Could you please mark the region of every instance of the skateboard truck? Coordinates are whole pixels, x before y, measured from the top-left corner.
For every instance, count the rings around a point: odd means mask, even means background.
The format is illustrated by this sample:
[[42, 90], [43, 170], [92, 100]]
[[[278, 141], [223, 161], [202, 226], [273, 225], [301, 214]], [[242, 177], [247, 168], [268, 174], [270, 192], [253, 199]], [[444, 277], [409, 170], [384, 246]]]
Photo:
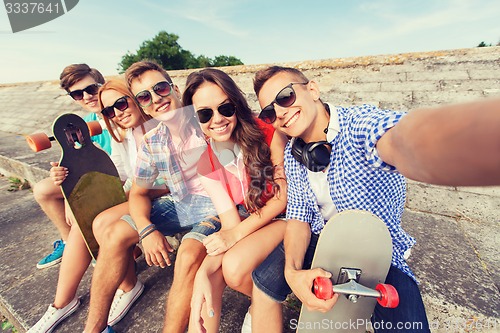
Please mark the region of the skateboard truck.
[[332, 298], [335, 293], [345, 295], [347, 299], [353, 303], [357, 302], [360, 296], [376, 298], [379, 304], [384, 307], [391, 308], [397, 307], [399, 303], [399, 297], [396, 289], [392, 285], [386, 284], [378, 284], [375, 289], [367, 288], [358, 282], [362, 272], [358, 269], [346, 268], [341, 268], [337, 282], [334, 286], [330, 278], [318, 277], [314, 280], [313, 287], [314, 292], [317, 298], [326, 300]]
[[79, 127], [75, 126], [71, 123], [69, 123], [64, 130], [66, 137], [68, 145], [75, 148], [75, 149], [79, 149], [83, 146], [85, 145], [85, 140]]

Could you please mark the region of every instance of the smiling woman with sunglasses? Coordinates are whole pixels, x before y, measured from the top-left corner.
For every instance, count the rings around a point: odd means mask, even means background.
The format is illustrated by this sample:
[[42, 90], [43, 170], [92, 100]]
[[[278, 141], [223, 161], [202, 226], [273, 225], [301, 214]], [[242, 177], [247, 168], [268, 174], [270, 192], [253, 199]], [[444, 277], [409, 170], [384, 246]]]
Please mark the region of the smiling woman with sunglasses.
[[[286, 183], [283, 172], [283, 155], [286, 139], [270, 126], [255, 118], [242, 93], [233, 80], [225, 73], [219, 70], [210, 68], [189, 74], [183, 98], [184, 105], [193, 105], [203, 131], [209, 140], [207, 150], [202, 156], [198, 164], [200, 179], [215, 206], [222, 225], [221, 231], [207, 237], [204, 241], [208, 255], [198, 271], [195, 282], [190, 322], [190, 331], [200, 331], [202, 323], [208, 332], [218, 332], [223, 291], [226, 285], [251, 297], [252, 289], [251, 272], [283, 238], [285, 227], [284, 220], [274, 220], [286, 207]], [[250, 315], [246, 315], [244, 326], [250, 326]], [[208, 299], [213, 300], [202, 310], [203, 301]]]
[[130, 91], [122, 80], [110, 80], [101, 87], [98, 93], [98, 98], [102, 116], [113, 139], [112, 146], [112, 158], [120, 174], [121, 180], [127, 180], [126, 189], [130, 188], [136, 161], [137, 153], [137, 149], [145, 133], [156, 126], [159, 122], [146, 114], [138, 104]]

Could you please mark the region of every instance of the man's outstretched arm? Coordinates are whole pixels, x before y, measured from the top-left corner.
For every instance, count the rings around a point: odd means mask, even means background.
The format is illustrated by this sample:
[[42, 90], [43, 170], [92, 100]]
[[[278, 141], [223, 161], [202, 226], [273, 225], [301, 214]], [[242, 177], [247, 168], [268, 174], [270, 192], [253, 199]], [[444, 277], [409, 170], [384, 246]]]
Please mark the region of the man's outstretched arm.
[[402, 174], [408, 178], [432, 184], [458, 186], [471, 186], [500, 185], [500, 99], [488, 99], [470, 103], [453, 105], [430, 109], [424, 109], [412, 111], [395, 126], [380, 138], [377, 144], [377, 149], [383, 161], [396, 167]]

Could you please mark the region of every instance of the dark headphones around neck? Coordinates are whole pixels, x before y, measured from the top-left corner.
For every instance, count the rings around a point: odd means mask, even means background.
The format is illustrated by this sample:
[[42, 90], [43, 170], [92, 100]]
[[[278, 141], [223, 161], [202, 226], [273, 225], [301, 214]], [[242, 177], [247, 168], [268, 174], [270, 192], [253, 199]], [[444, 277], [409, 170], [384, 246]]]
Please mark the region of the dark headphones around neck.
[[294, 158], [299, 162], [308, 168], [311, 172], [319, 172], [324, 170], [329, 165], [330, 161], [330, 151], [328, 147], [330, 144], [326, 141], [311, 142], [306, 144], [301, 138], [295, 137], [292, 143], [291, 152]]

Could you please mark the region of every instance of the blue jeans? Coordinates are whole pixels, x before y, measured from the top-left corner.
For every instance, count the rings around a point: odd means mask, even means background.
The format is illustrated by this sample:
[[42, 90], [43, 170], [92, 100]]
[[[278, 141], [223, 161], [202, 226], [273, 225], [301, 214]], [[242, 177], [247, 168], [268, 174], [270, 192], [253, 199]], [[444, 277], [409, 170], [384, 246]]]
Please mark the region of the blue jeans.
[[[284, 243], [282, 241], [257, 268], [252, 273], [252, 279], [255, 285], [267, 295], [274, 300], [278, 302], [283, 302], [291, 291], [291, 290], [285, 279], [284, 273], [285, 261]], [[312, 234], [309, 246], [304, 259], [303, 269], [309, 269], [311, 266], [312, 260], [319, 236]]]
[[385, 282], [394, 286], [398, 292], [400, 301], [399, 306], [393, 309], [384, 308], [377, 303], [372, 318], [372, 324], [376, 333], [425, 332], [431, 333], [430, 331], [425, 309], [418, 286], [415, 281], [396, 267], [391, 266]]
[[[398, 307], [394, 309], [384, 308], [377, 304], [372, 319], [372, 324], [376, 333], [422, 332], [430, 332], [425, 310], [418, 286], [415, 281], [396, 267], [391, 266], [385, 282], [394, 286], [399, 294], [400, 302]], [[284, 277], [285, 256], [283, 244], [282, 242], [264, 261], [261, 265], [254, 270], [252, 274], [252, 279], [256, 287], [272, 299], [278, 302], [283, 302], [291, 291]], [[309, 246], [305, 255], [303, 269], [310, 269], [318, 239], [318, 235], [311, 235], [311, 240]]]
[[[180, 201], [174, 201], [171, 195], [166, 195], [153, 200], [150, 216], [150, 220], [163, 235], [169, 236], [188, 231], [188, 232], [182, 239], [192, 238], [202, 242], [205, 237], [220, 230], [221, 226], [219, 219], [216, 216], [216, 211], [210, 198], [198, 195], [189, 195]], [[138, 230], [130, 215], [124, 215], [121, 219], [125, 221], [135, 230]]]

